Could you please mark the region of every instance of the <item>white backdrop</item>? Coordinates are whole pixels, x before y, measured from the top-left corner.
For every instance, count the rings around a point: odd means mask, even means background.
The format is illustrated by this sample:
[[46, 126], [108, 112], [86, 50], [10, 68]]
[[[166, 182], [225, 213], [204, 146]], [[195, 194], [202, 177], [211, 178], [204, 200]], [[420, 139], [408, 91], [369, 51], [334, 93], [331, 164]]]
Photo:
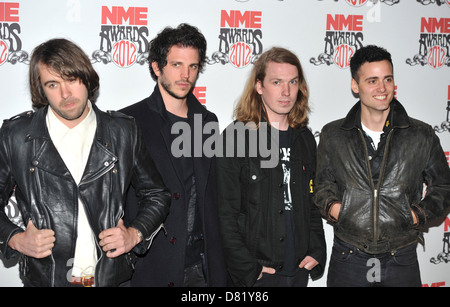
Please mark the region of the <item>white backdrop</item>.
[[[403, 103], [411, 116], [422, 120], [435, 127], [447, 156], [450, 149], [450, 0], [306, 0], [97, 0], [9, 0], [5, 2], [0, 1], [0, 119], [9, 118], [31, 108], [27, 78], [29, 58], [34, 47], [51, 38], [62, 37], [70, 39], [82, 47], [91, 58], [101, 79], [100, 94], [96, 104], [103, 110], [116, 110], [145, 98], [152, 92], [154, 85], [145, 62], [146, 43], [167, 25], [176, 26], [183, 21], [197, 26], [208, 41], [208, 65], [197, 83], [196, 93], [201, 102], [218, 116], [222, 129], [231, 122], [233, 107], [242, 90], [255, 58], [264, 50], [274, 46], [285, 47], [295, 52], [302, 62], [311, 93], [310, 128], [317, 134], [327, 122], [345, 116], [356, 100], [351, 91], [348, 58], [361, 45], [377, 44], [389, 50], [393, 56], [398, 99]], [[418, 249], [423, 285], [427, 287], [438, 286], [450, 286], [450, 220], [448, 216], [445, 222], [425, 233], [425, 246], [419, 245]], [[17, 264], [9, 261], [0, 261], [0, 286], [21, 286]], [[333, 236], [331, 226], [325, 225], [328, 250], [330, 254]], [[11, 218], [18, 217], [12, 198], [7, 211]], [[309, 284], [313, 286], [325, 286], [326, 273], [323, 278]]]

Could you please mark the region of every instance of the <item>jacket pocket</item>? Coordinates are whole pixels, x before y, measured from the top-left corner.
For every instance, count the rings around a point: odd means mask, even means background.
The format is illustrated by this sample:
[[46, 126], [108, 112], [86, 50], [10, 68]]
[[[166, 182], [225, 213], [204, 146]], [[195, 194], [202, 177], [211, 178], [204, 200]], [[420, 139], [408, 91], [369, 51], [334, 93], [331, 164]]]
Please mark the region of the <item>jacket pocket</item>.
[[255, 205], [259, 206], [262, 201], [267, 201], [269, 194], [269, 188], [268, 183], [269, 177], [267, 173], [257, 165], [254, 165], [260, 162], [256, 159], [250, 159], [250, 162], [248, 166], [248, 172], [244, 175], [247, 176], [246, 180], [248, 183], [248, 191], [246, 192], [248, 196], [248, 200], [250, 205]]
[[337, 221], [334, 228], [341, 233], [353, 237], [359, 237], [370, 238], [373, 233], [373, 199], [371, 193], [367, 191], [359, 189], [352, 188], [344, 190], [342, 200], [342, 204]]

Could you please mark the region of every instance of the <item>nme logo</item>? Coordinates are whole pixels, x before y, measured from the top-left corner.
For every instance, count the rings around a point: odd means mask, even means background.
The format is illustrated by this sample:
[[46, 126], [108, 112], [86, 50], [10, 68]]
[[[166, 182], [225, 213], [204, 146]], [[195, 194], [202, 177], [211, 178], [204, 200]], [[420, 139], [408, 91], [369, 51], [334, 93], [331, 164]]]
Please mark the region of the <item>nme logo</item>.
[[341, 31], [345, 30], [352, 31], [359, 31], [359, 32], [363, 30], [363, 15], [350, 15], [346, 17], [344, 16], [346, 15], [335, 15], [335, 16], [328, 14], [327, 17], [327, 25], [326, 27], [327, 31]]
[[107, 7], [103, 6], [102, 9], [102, 19], [101, 23], [106, 25], [108, 21], [114, 25], [123, 25], [126, 21], [130, 25], [147, 25], [147, 18], [148, 8], [144, 7], [131, 7], [127, 10], [123, 7], [112, 7], [111, 10]]
[[412, 66], [418, 65], [425, 66], [427, 65], [435, 69], [441, 68], [445, 66], [450, 66], [450, 55], [448, 46], [450, 42], [450, 18], [428, 18], [422, 17], [420, 21], [420, 28], [419, 51], [412, 59], [407, 59], [407, 63]]
[[239, 28], [243, 26], [245, 28], [261, 28], [261, 20], [262, 12], [254, 11], [247, 11], [242, 14], [240, 11], [233, 10], [229, 12], [222, 10], [221, 13], [221, 22], [220, 27], [228, 27]]
[[0, 22], [5, 22], [5, 24], [0, 24], [0, 65], [6, 63], [8, 58], [9, 52], [9, 47], [6, 42], [9, 30], [8, 29], [8, 23], [13, 22], [19, 22], [19, 3], [10, 3], [0, 2]]
[[324, 52], [319, 55], [317, 59], [311, 58], [309, 62], [317, 66], [324, 64], [329, 65], [334, 64], [340, 68], [348, 68], [350, 64], [350, 59], [357, 50], [363, 46], [363, 41], [364, 37], [363, 32], [363, 25], [364, 15], [350, 15], [346, 16], [341, 14], [334, 15], [328, 14], [327, 17], [326, 22], [325, 45]]
[[112, 62], [121, 68], [126, 68], [131, 66], [136, 63], [143, 65], [146, 61], [145, 53], [148, 51], [148, 39], [149, 31], [147, 27], [148, 23], [148, 7], [128, 7], [114, 6], [110, 7], [102, 5], [101, 14], [100, 49], [93, 52], [93, 62], [102, 62], [105, 64]]
[[263, 45], [261, 41], [262, 37], [262, 11], [249, 11], [229, 10], [231, 11], [222, 10], [220, 16], [219, 50], [213, 53], [210, 59], [207, 60], [208, 64], [220, 63], [225, 64], [229, 63], [236, 68], [244, 68], [253, 63], [263, 51]]
[[19, 3], [10, 3], [0, 2], [0, 22], [19, 22]]
[[19, 35], [21, 32], [19, 12], [20, 3], [6, 2], [0, 2], [0, 66], [8, 62], [14, 64], [21, 62], [27, 64], [29, 61], [29, 57], [28, 53], [22, 50], [22, 42]]

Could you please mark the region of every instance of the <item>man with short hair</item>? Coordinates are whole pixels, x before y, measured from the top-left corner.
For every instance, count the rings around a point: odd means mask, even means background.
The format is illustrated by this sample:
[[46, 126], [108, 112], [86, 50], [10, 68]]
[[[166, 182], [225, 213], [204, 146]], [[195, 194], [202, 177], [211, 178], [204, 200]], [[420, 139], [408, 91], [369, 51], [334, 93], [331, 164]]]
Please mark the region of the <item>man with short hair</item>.
[[[370, 45], [357, 50], [351, 60], [350, 66], [352, 75], [351, 88], [360, 98], [345, 118], [329, 123], [323, 127], [318, 148], [318, 159], [315, 202], [324, 216], [334, 227], [334, 246], [330, 262], [327, 286], [421, 286], [421, 281], [416, 249], [421, 234], [420, 229], [444, 218], [450, 207], [450, 170], [438, 138], [431, 126], [410, 117], [402, 105], [394, 96], [395, 86], [392, 60], [389, 52], [377, 46]], [[424, 182], [427, 186], [425, 196], [422, 191]]]

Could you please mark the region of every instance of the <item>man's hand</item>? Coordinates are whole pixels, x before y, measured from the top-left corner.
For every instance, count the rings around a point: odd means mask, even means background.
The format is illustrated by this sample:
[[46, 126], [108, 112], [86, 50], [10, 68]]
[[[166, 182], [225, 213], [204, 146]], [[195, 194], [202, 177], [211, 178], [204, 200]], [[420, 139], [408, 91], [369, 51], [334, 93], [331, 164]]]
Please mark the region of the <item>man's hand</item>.
[[140, 242], [138, 232], [134, 227], [126, 228], [123, 223], [123, 219], [120, 219], [116, 227], [104, 230], [99, 235], [100, 242], [99, 243], [102, 248], [106, 253], [107, 257], [114, 258], [128, 252], [136, 245]]
[[262, 269], [262, 270], [258, 278], [259, 281], [263, 275], [263, 273], [270, 274], [275, 274], [276, 270], [273, 268], [263, 266]]
[[304, 268], [310, 271], [311, 270], [316, 266], [318, 265], [318, 263], [315, 259], [310, 256], [306, 256], [302, 261], [299, 266], [299, 268]]
[[51, 255], [55, 240], [55, 235], [53, 230], [49, 229], [38, 230], [34, 225], [32, 221], [30, 220], [27, 225], [25, 232], [18, 233], [12, 236], [8, 244], [11, 248], [27, 256], [38, 258], [44, 258]]
[[335, 203], [334, 203], [330, 209], [330, 213], [329, 213], [331, 217], [333, 217], [337, 222], [340, 212], [340, 211], [342, 204], [337, 202]]
[[414, 211], [411, 209], [411, 213], [413, 217], [413, 225], [417, 225], [418, 223], [419, 222], [417, 217]]

